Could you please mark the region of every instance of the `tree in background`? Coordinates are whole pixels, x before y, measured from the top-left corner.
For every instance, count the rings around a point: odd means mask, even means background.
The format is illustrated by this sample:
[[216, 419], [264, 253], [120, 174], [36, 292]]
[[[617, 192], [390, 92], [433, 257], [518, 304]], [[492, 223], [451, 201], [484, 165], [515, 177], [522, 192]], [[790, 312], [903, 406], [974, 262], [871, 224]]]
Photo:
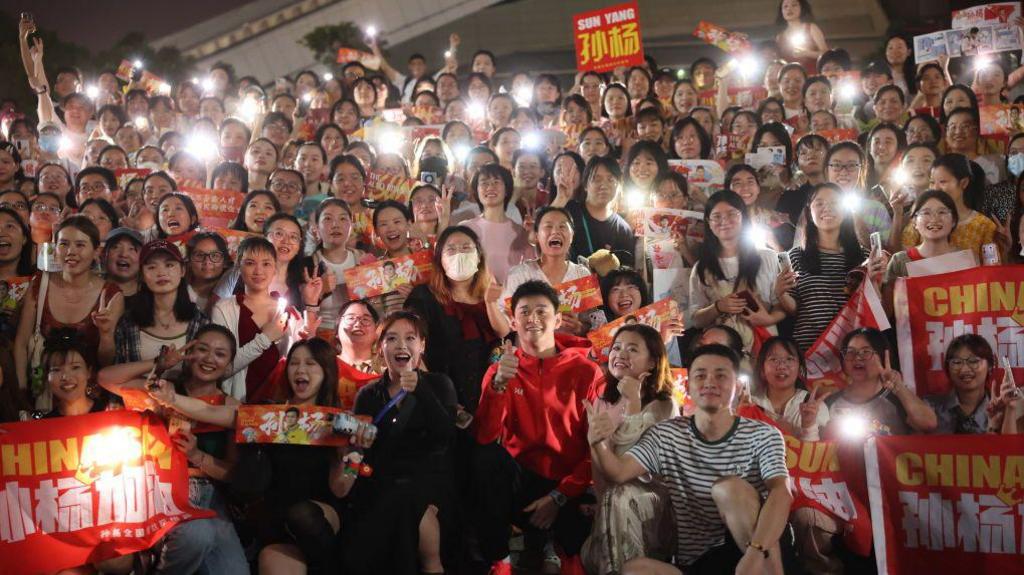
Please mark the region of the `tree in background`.
[[[316, 61], [332, 68], [335, 64], [337, 52], [341, 48], [351, 48], [369, 52], [370, 48], [365, 42], [364, 31], [351, 22], [343, 22], [338, 24], [317, 27], [300, 39], [298, 43], [312, 51]], [[380, 42], [383, 49], [384, 42]]]

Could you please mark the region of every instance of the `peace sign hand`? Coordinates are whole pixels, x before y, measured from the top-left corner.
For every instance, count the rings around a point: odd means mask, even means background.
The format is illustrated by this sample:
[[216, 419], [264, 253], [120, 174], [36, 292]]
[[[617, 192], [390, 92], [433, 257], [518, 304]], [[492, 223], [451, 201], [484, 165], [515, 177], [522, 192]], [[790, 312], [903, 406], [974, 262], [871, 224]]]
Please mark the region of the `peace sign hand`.
[[834, 389], [826, 389], [824, 385], [819, 385], [814, 388], [809, 399], [800, 405], [801, 428], [805, 430], [812, 428], [817, 424], [818, 413], [824, 400], [834, 392]]
[[880, 382], [883, 387], [898, 396], [909, 389], [903, 383], [902, 374], [898, 371], [891, 368], [890, 353], [887, 349], [884, 358], [884, 368], [880, 376]]
[[996, 225], [996, 229], [994, 234], [993, 241], [997, 246], [1000, 256], [1000, 260], [1003, 262], [1007, 261], [1013, 246], [1012, 234], [1011, 230], [1012, 222], [1012, 214], [1008, 214], [1005, 223], [994, 217], [992, 219]]
[[441, 185], [441, 196], [436, 201], [436, 207], [438, 214], [438, 230], [442, 230], [448, 227], [450, 219], [453, 194], [454, 193], [450, 186]]
[[97, 311], [91, 312], [91, 318], [94, 324], [102, 335], [108, 335], [112, 334], [123, 312], [123, 294], [118, 290], [107, 302], [106, 293], [101, 291]]
[[182, 362], [187, 356], [187, 352], [193, 348], [198, 340], [193, 339], [184, 345], [180, 350], [174, 344], [166, 346], [162, 349], [155, 362], [155, 367], [158, 373], [162, 373], [172, 368]]
[[319, 275], [319, 266], [314, 266], [312, 276], [304, 266], [303, 271], [303, 283], [300, 289], [304, 304], [308, 306], [315, 306], [319, 304], [321, 294], [324, 287], [323, 280]]

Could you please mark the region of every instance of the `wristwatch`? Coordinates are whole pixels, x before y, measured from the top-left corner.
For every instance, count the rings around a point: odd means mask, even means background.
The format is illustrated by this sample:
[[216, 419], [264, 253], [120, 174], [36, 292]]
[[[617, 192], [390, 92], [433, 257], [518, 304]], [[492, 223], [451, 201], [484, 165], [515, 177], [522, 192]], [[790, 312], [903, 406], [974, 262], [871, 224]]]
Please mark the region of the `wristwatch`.
[[762, 545], [752, 542], [748, 543], [748, 548], [751, 548], [761, 553], [765, 559], [769, 559], [769, 549]]
[[36, 90], [34, 90], [36, 94], [44, 94], [48, 92], [49, 87], [45, 85], [40, 88]]
[[552, 498], [559, 507], [563, 507], [567, 502], [567, 497], [556, 489], [551, 491], [547, 494]]

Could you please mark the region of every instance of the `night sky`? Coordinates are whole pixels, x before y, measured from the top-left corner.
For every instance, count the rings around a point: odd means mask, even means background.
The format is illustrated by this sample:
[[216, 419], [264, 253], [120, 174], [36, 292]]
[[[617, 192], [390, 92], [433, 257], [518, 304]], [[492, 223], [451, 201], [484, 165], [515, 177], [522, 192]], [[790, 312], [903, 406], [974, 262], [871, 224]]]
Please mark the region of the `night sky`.
[[147, 40], [152, 40], [245, 4], [247, 0], [12, 0], [0, 0], [0, 9], [16, 16], [23, 11], [31, 11], [40, 27], [56, 31], [61, 39], [82, 45], [94, 53], [109, 47], [128, 32], [137, 31], [143, 33]]

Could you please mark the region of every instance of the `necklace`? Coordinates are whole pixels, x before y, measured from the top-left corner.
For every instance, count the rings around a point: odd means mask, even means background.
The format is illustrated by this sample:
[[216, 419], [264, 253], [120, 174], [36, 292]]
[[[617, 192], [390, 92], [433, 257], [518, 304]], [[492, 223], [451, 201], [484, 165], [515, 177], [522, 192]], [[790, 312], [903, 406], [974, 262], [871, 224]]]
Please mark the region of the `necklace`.
[[170, 320], [165, 320], [155, 313], [154, 314], [154, 323], [160, 328], [164, 330], [168, 330], [172, 327], [176, 320], [172, 310], [169, 314], [162, 314], [166, 317], [170, 316]]
[[94, 285], [93, 279], [90, 278], [88, 285], [81, 289], [75, 289], [61, 277], [61, 288], [63, 299], [68, 303], [74, 305], [82, 303], [87, 294], [89, 294], [93, 291]]

